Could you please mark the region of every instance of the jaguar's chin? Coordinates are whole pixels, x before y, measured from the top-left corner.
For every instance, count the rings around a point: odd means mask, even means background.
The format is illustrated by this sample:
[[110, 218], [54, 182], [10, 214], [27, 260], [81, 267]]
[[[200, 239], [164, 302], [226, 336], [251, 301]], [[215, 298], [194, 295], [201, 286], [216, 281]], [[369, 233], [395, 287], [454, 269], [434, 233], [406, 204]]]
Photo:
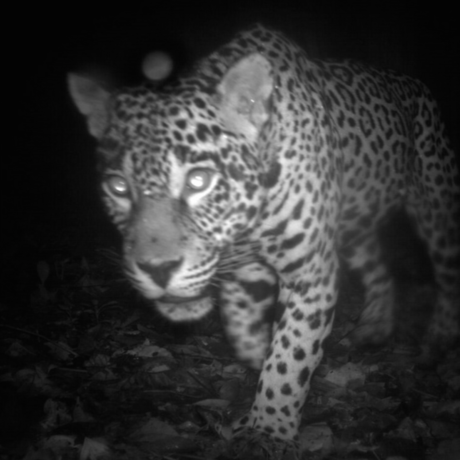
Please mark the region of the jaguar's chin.
[[192, 321], [201, 319], [211, 311], [213, 307], [213, 302], [211, 296], [203, 296], [196, 298], [189, 298], [167, 297], [155, 301], [156, 308], [161, 314], [172, 321]]

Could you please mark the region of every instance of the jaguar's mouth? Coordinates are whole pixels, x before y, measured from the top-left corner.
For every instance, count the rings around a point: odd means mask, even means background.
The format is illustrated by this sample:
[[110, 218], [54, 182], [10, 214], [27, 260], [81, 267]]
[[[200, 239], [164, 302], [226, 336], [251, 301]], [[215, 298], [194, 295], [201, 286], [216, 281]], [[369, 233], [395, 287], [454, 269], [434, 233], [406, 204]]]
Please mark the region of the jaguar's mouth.
[[155, 301], [156, 308], [164, 316], [173, 321], [190, 321], [197, 320], [203, 317], [213, 309], [213, 302], [211, 296], [207, 295], [201, 295], [196, 297], [181, 297], [171, 296], [163, 297]]
[[179, 305], [181, 304], [200, 301], [210, 297], [211, 295], [210, 288], [208, 287], [203, 290], [200, 294], [196, 296], [186, 297], [170, 295], [166, 295], [156, 300], [160, 303], [171, 304], [175, 304]]
[[174, 304], [179, 305], [185, 303], [194, 302], [209, 297], [208, 295], [198, 295], [200, 296], [190, 297], [166, 296], [161, 297], [161, 298], [156, 300], [156, 302], [167, 304]]

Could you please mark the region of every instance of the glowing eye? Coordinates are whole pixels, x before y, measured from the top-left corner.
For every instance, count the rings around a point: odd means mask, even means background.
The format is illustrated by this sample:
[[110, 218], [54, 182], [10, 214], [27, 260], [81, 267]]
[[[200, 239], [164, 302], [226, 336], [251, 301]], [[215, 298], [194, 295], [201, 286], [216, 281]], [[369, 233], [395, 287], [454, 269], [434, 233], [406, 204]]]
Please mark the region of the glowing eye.
[[119, 176], [110, 176], [106, 181], [106, 183], [111, 193], [115, 195], [123, 197], [124, 196], [128, 195], [129, 191], [129, 187], [127, 181], [123, 178]]
[[195, 191], [202, 191], [209, 187], [213, 174], [210, 170], [206, 169], [202, 169], [196, 168], [198, 169], [191, 170], [188, 174], [186, 182], [187, 187]]

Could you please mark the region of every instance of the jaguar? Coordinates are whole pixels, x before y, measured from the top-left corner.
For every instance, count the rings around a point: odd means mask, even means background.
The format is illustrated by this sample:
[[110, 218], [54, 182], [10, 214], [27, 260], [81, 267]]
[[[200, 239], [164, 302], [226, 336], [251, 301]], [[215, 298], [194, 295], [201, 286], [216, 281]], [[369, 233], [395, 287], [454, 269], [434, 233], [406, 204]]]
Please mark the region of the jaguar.
[[298, 429], [312, 374], [322, 359], [324, 344], [331, 330], [338, 293], [340, 260], [361, 274], [366, 301], [354, 334], [358, 343], [382, 343], [393, 333], [395, 285], [384, 260], [377, 230], [394, 209], [404, 208], [414, 223], [432, 261], [437, 294], [433, 316], [422, 343], [439, 350], [453, 345], [459, 337], [460, 184], [457, 163], [436, 103], [428, 89], [420, 81], [393, 71], [381, 70], [350, 61], [339, 62], [310, 59], [302, 49], [283, 34], [255, 24], [176, 79], [163, 85], [149, 83], [113, 91], [89, 76], [73, 73], [68, 76], [69, 91], [78, 110], [85, 116], [90, 134], [97, 139], [103, 201], [111, 218], [123, 236], [124, 268], [133, 285], [171, 321], [198, 320], [218, 305], [224, 328], [238, 358], [261, 372], [251, 410], [232, 425], [234, 434], [251, 428], [282, 440], [298, 440]]

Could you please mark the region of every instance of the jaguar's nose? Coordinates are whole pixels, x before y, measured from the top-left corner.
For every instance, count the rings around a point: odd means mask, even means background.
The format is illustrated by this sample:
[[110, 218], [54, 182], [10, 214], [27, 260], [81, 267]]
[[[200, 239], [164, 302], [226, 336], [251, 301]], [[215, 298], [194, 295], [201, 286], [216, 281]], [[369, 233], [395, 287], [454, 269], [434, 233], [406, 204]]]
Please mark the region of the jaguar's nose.
[[140, 269], [144, 272], [148, 274], [153, 281], [160, 287], [164, 289], [168, 284], [174, 271], [178, 269], [184, 260], [181, 258], [177, 260], [171, 260], [162, 262], [158, 264], [149, 262], [141, 262], [137, 264]]

